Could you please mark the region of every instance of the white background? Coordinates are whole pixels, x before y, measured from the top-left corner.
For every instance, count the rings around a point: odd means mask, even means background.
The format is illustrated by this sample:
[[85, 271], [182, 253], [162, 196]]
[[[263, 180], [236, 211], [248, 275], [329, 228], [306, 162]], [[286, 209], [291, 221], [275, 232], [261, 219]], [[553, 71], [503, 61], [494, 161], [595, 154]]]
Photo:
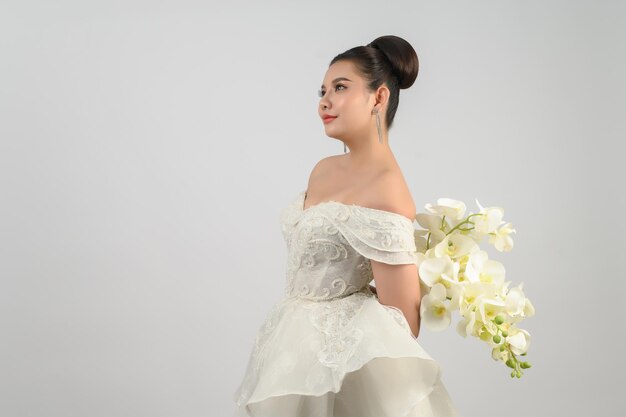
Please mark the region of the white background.
[[283, 291], [286, 249], [280, 230], [279, 213], [305, 187], [312, 167], [322, 157], [343, 152], [342, 142], [326, 137], [317, 113], [317, 90], [334, 55], [388, 33], [406, 38], [417, 51], [421, 67], [414, 87], [403, 91], [389, 142], [408, 182], [419, 211], [440, 197], [460, 199], [476, 212], [475, 203], [501, 206], [517, 231], [513, 252], [489, 254], [507, 267], [507, 281], [521, 282], [537, 313], [521, 325], [533, 335], [527, 360], [534, 364], [521, 379], [510, 379], [508, 368], [492, 360], [486, 344], [458, 336], [452, 327], [440, 334], [423, 329], [418, 342], [442, 365], [443, 379], [462, 416], [563, 416], [616, 415], [623, 406], [625, 273], [621, 261], [625, 251], [623, 142], [625, 138], [626, 8], [621, 1], [321, 1], [313, 2], [101, 1], [4, 1], [0, 1], [0, 415], [14, 417], [228, 416], [261, 320]]

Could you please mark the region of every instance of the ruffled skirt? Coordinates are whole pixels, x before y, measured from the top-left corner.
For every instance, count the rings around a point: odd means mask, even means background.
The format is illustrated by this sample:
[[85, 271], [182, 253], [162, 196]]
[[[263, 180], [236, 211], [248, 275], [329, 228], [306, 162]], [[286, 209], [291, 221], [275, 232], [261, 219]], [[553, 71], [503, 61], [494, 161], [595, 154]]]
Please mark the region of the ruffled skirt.
[[316, 301], [299, 298], [286, 298], [275, 304], [258, 332], [243, 380], [233, 397], [236, 405], [233, 417], [456, 417], [458, 414], [441, 379], [441, 370], [437, 362], [430, 357], [416, 341], [404, 316], [399, 309], [381, 304], [371, 293], [358, 292], [339, 299]]

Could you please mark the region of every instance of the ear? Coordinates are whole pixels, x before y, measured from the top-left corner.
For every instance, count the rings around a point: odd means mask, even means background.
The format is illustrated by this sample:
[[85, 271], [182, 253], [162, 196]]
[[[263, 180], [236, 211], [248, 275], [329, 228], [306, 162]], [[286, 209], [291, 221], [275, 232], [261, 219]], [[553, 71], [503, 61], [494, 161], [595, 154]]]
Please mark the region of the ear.
[[381, 115], [385, 112], [383, 111], [387, 104], [390, 96], [390, 91], [384, 83], [375, 91], [375, 105], [381, 113]]

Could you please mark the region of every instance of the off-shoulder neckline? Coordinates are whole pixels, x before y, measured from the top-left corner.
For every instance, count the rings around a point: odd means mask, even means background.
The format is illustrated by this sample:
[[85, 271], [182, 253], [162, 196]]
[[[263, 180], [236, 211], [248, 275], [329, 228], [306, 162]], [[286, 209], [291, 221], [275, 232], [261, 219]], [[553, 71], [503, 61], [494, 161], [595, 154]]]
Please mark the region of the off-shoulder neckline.
[[379, 209], [358, 205], [353, 203], [349, 204], [334, 200], [328, 200], [320, 202], [305, 209], [304, 204], [306, 190], [302, 190], [300, 193], [300, 197], [298, 207], [301, 213], [304, 213], [310, 210], [322, 205], [333, 204], [337, 204], [345, 207], [349, 207], [363, 209], [369, 211], [381, 213], [389, 215], [394, 216], [412, 225], [414, 221], [405, 216], [401, 214], [385, 210]]

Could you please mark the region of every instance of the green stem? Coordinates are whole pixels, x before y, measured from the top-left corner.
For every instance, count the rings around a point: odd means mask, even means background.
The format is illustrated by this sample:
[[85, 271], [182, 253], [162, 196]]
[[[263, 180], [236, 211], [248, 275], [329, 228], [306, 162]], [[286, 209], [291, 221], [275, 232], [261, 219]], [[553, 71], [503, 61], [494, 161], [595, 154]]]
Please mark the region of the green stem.
[[[446, 235], [448, 235], [461, 226], [468, 223], [472, 225], [473, 227], [474, 223], [470, 220], [471, 217], [479, 215], [483, 215], [480, 213], [475, 213], [470, 215], [464, 220], [451, 229]], [[472, 229], [465, 229], [468, 230], [472, 230], [473, 228], [472, 226]], [[442, 229], [441, 229], [442, 231], [444, 230]]]

